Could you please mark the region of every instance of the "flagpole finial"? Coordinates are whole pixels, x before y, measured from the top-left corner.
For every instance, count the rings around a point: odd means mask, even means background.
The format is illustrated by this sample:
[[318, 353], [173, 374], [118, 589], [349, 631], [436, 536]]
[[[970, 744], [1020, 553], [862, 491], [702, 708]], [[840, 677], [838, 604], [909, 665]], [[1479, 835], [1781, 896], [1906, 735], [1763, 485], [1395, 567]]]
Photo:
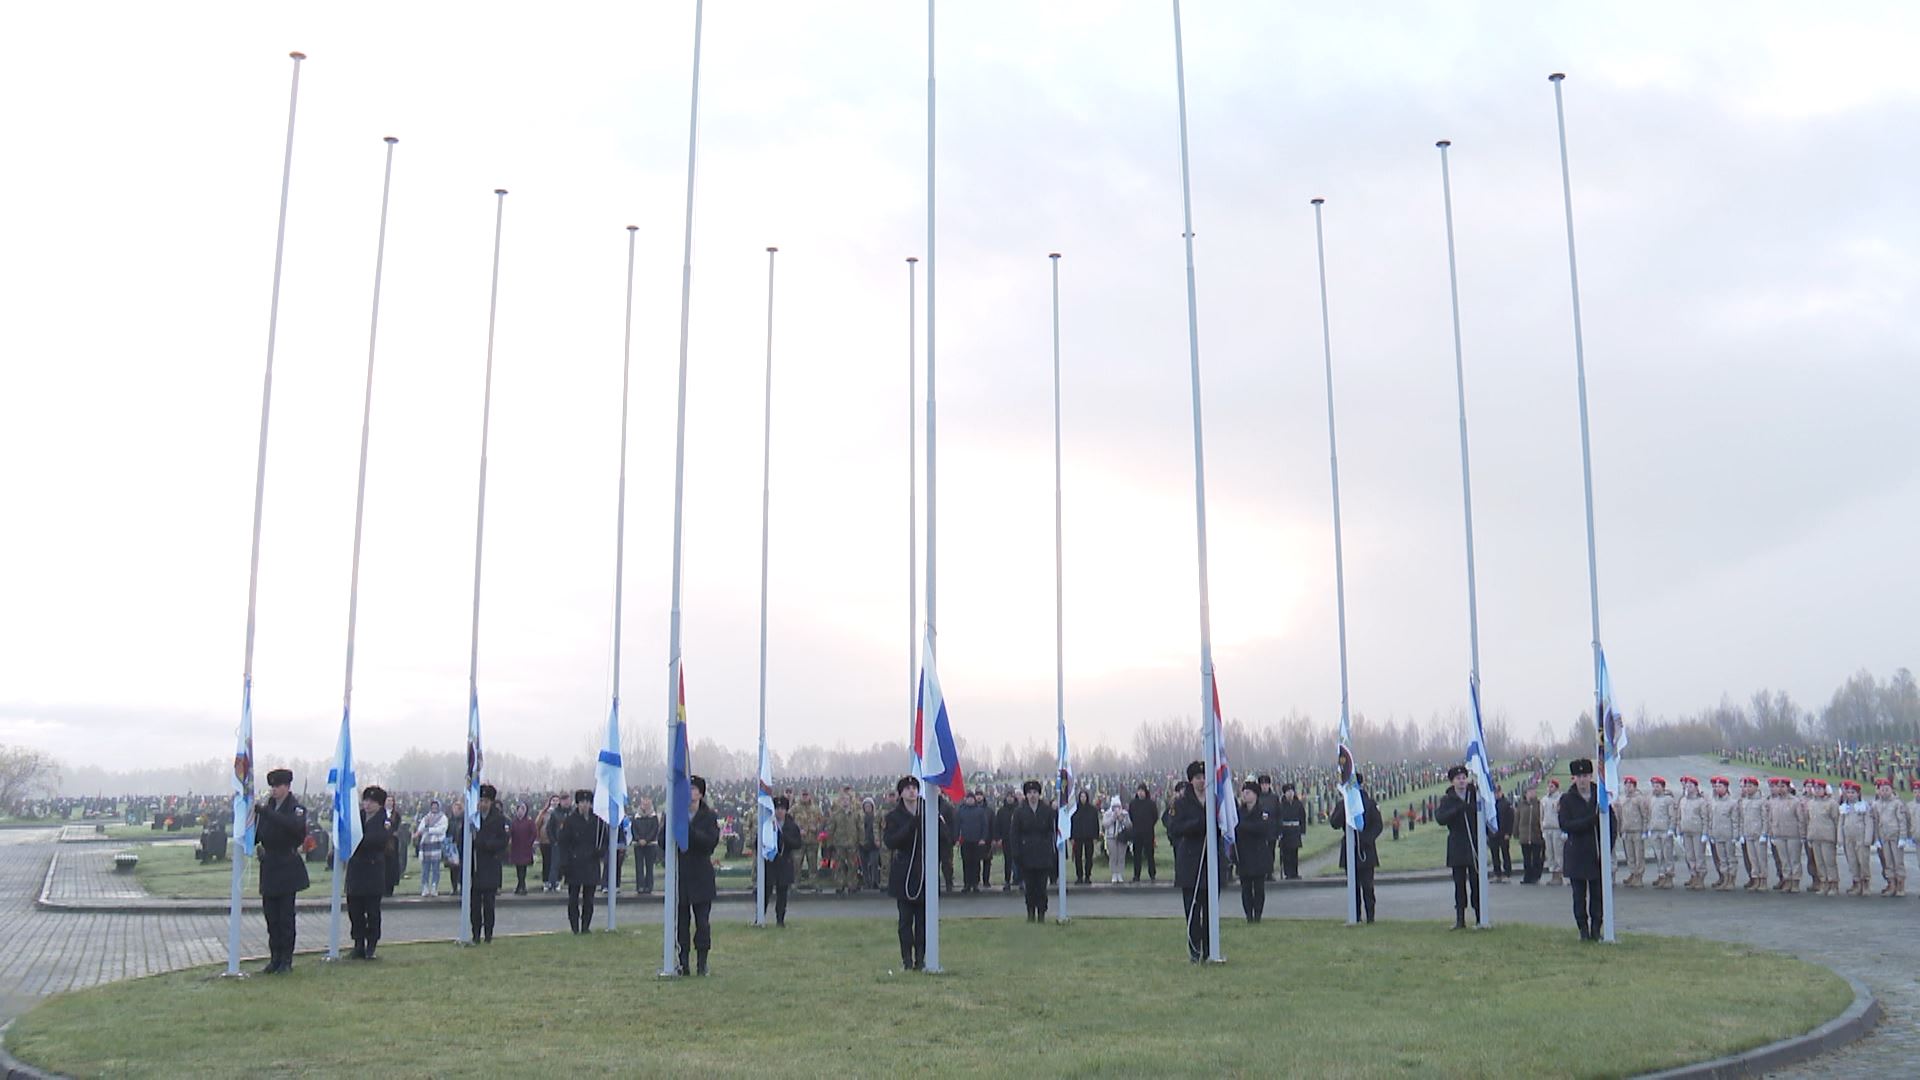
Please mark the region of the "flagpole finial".
[[1323, 205], [1326, 201], [1324, 197], [1315, 197], [1310, 200], [1311, 205], [1318, 206]]
[[494, 194], [504, 197], [509, 192], [505, 189], [495, 189]]
[[390, 145], [395, 144], [399, 141], [397, 137], [387, 136], [382, 140]]
[[637, 225], [629, 225], [624, 228], [631, 233], [637, 231], [638, 227]]
[[906, 257], [906, 262], [910, 264], [918, 263], [916, 262], [920, 261], [918, 257], [912, 256]]
[[1441, 139], [1434, 144], [1439, 148], [1446, 149], [1452, 145], [1450, 140], [1446, 139]]
[[768, 246], [765, 250], [769, 253], [776, 253], [779, 249], [775, 246]]
[[1557, 83], [1563, 81], [1567, 76], [1563, 73], [1557, 72], [1549, 75], [1549, 81]]
[[1057, 260], [1062, 257], [1061, 253], [1053, 252], [1054, 253], [1049, 253], [1048, 257], [1053, 260]]
[[291, 51], [288, 56], [296, 61], [302, 61], [307, 58], [303, 52], [297, 51]]

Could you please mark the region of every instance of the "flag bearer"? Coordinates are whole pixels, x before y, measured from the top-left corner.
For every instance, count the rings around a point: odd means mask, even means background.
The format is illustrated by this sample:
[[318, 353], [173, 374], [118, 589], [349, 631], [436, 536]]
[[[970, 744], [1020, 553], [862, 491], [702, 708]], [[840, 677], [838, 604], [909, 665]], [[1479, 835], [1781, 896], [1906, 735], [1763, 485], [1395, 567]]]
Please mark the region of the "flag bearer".
[[926, 945], [926, 890], [922, 816], [921, 782], [913, 776], [903, 776], [896, 783], [897, 801], [885, 816], [884, 843], [894, 852], [889, 875], [889, 892], [896, 900], [898, 941], [903, 969], [918, 970], [923, 968]]
[[[1583, 758], [1572, 761], [1568, 767], [1574, 788], [1561, 799], [1561, 823], [1566, 835], [1564, 862], [1572, 893], [1574, 919], [1583, 941], [1601, 941], [1604, 924], [1603, 875], [1609, 871], [1601, 866], [1598, 798], [1593, 786], [1593, 761]], [[1608, 815], [1617, 829], [1617, 818]]]
[[1204, 782], [1206, 767], [1201, 761], [1193, 761], [1186, 767], [1187, 780], [1177, 786], [1167, 830], [1175, 852], [1175, 877], [1182, 894], [1190, 962], [1203, 962], [1208, 957], [1210, 920], [1209, 893], [1203, 873], [1219, 875], [1220, 847], [1209, 842], [1215, 831], [1206, 818], [1203, 790], [1195, 785]]
[[386, 792], [378, 786], [367, 786], [360, 794], [361, 836], [346, 865], [344, 891], [354, 945], [351, 956], [355, 959], [374, 960], [376, 947], [381, 935], [381, 901], [387, 886], [386, 850], [389, 834], [385, 810]]
[[291, 970], [296, 938], [295, 896], [311, 884], [300, 850], [307, 834], [306, 811], [298, 799], [291, 794], [292, 771], [278, 767], [267, 773], [268, 796], [256, 806], [256, 842], [259, 864], [259, 887], [268, 936], [270, 959], [262, 974], [280, 974]]
[[712, 855], [720, 840], [719, 820], [707, 801], [707, 782], [702, 776], [690, 775], [689, 782], [688, 844], [686, 850], [678, 852], [678, 919], [677, 923], [678, 969], [681, 975], [688, 974], [689, 943], [697, 954], [697, 975], [708, 975], [708, 956], [711, 945], [710, 914], [717, 890]]

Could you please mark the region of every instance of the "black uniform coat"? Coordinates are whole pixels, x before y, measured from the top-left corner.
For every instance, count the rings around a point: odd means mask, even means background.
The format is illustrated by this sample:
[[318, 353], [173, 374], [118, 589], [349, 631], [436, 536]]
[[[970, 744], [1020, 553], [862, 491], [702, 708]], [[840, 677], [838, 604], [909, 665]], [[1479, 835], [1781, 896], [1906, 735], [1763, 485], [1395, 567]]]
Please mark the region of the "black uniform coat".
[[1129, 838], [1130, 843], [1140, 850], [1150, 850], [1154, 847], [1156, 829], [1159, 823], [1160, 809], [1151, 797], [1136, 797], [1127, 805], [1131, 831]]
[[[884, 838], [887, 847], [896, 853], [890, 864], [888, 892], [895, 898], [917, 903], [924, 901], [924, 878], [923, 825], [920, 817], [909, 812], [904, 803], [896, 802], [885, 818]], [[1009, 850], [1016, 850], [1017, 842], [1010, 837], [1006, 841]], [[944, 830], [946, 823], [942, 820], [940, 827]], [[924, 813], [925, 801], [921, 805]]]
[[794, 851], [803, 845], [804, 839], [797, 822], [789, 815], [784, 822], [775, 822], [776, 827], [777, 845], [774, 857], [767, 862], [766, 877], [768, 884], [775, 887], [792, 886], [795, 880]]
[[473, 840], [473, 863], [471, 871], [471, 887], [477, 891], [497, 890], [501, 887], [503, 859], [509, 844], [508, 826], [504, 813], [497, 803], [480, 821]]
[[362, 835], [345, 868], [344, 895], [352, 897], [382, 896], [386, 892], [387, 884], [386, 850], [390, 835], [384, 810], [376, 810], [372, 815], [362, 815]]
[[1472, 867], [1476, 865], [1476, 831], [1479, 827], [1477, 798], [1473, 797], [1471, 787], [1467, 798], [1463, 798], [1449, 788], [1442, 797], [1434, 815], [1434, 821], [1449, 828], [1446, 863], [1448, 867]]
[[715, 872], [711, 862], [711, 855], [720, 842], [720, 824], [712, 808], [704, 801], [693, 811], [688, 824], [688, 849], [678, 853], [678, 888], [681, 901], [687, 903], [712, 903], [716, 892]]
[[[1355, 839], [1359, 867], [1378, 867], [1377, 840], [1383, 830], [1383, 823], [1378, 806], [1370, 792], [1362, 789], [1363, 810], [1364, 822]], [[1329, 818], [1329, 825], [1336, 830], [1346, 830], [1346, 820], [1344, 800], [1336, 796]], [[1344, 839], [1339, 846], [1339, 866], [1344, 870], [1347, 864], [1346, 845]]]
[[[556, 856], [562, 874], [570, 884], [597, 886], [604, 866], [606, 834], [604, 824], [590, 813], [583, 814], [576, 810], [566, 815], [559, 828], [556, 844]], [[475, 887], [479, 888], [479, 861], [475, 862]], [[495, 871], [497, 888], [498, 865], [496, 860]], [[476, 840], [476, 852], [480, 846]]]
[[1287, 850], [1296, 850], [1301, 846], [1307, 823], [1307, 815], [1305, 802], [1297, 798], [1290, 799], [1281, 798], [1276, 820], [1279, 835], [1280, 847]]
[[[1175, 799], [1169, 808], [1168, 833], [1174, 848], [1176, 885], [1182, 888], [1197, 887], [1207, 834], [1216, 831], [1209, 827], [1202, 799], [1190, 792]], [[1220, 867], [1220, 853], [1216, 844], [1214, 867]], [[1224, 876], [1224, 870], [1216, 870], [1217, 874]]]
[[[1559, 804], [1560, 826], [1565, 835], [1563, 854], [1564, 873], [1569, 880], [1581, 881], [1598, 880], [1601, 876], [1601, 865], [1599, 833], [1599, 811], [1597, 803], [1580, 796], [1577, 787], [1562, 795]], [[1613, 836], [1617, 839], [1619, 829], [1617, 815], [1609, 814]]]
[[1273, 814], [1257, 801], [1252, 810], [1242, 806], [1235, 836], [1235, 859], [1239, 874], [1244, 878], [1263, 878], [1274, 869], [1274, 856], [1271, 844], [1278, 824]]
[[1015, 856], [1017, 861], [1017, 845], [1012, 830], [1012, 822], [1015, 809], [1018, 804], [1017, 800], [1008, 799], [1003, 801], [1002, 805], [994, 811], [994, 816], [992, 820], [990, 838], [1000, 842], [1004, 852]]
[[1015, 838], [1018, 865], [1024, 870], [1045, 872], [1056, 867], [1057, 858], [1054, 840], [1056, 829], [1056, 814], [1054, 808], [1043, 799], [1036, 807], [1029, 807], [1024, 799], [1016, 806], [1012, 820], [1012, 831]]
[[299, 851], [307, 835], [306, 811], [297, 798], [290, 794], [278, 806], [269, 798], [260, 805], [256, 819], [256, 848], [259, 865], [259, 888], [261, 897], [292, 895], [309, 887], [310, 879]]

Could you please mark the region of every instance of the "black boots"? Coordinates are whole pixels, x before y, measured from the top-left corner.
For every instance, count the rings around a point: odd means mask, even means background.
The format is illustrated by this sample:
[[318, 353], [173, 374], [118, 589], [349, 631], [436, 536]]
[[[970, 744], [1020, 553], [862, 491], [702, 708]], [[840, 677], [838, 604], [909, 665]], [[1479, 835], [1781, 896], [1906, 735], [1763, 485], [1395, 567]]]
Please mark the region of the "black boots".
[[697, 976], [706, 976], [708, 973], [708, 950], [702, 949], [697, 952], [696, 969]]
[[360, 940], [356, 940], [351, 951], [351, 959], [362, 960], [367, 958], [369, 954], [368, 950], [364, 942]]
[[1452, 929], [1457, 930], [1466, 928], [1464, 909], [1456, 909], [1456, 918]]

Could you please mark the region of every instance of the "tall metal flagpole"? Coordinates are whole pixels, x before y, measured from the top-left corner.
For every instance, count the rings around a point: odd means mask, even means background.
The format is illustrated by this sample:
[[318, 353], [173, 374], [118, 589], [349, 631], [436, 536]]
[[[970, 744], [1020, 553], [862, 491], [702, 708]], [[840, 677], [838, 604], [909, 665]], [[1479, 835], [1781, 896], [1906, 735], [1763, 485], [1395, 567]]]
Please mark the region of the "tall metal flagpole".
[[[680, 686], [682, 563], [686, 399], [698, 103], [700, 49], [704, 0], [696, 0], [690, 105], [688, 170], [679, 343], [670, 620], [670, 650], [667, 689], [667, 753], [672, 756]], [[677, 976], [676, 958], [678, 902], [678, 847], [670, 760], [665, 833], [670, 848], [665, 861], [661, 976]]]
[[[1324, 197], [1310, 200], [1314, 211], [1328, 413], [1328, 424], [1336, 578], [1337, 624], [1340, 673], [1341, 709], [1339, 724], [1339, 751], [1349, 756], [1343, 767], [1342, 788], [1354, 783], [1352, 776], [1354, 770], [1351, 751], [1349, 682], [1344, 585], [1343, 539], [1339, 492], [1329, 308], [1325, 263], [1323, 217]], [[1360, 900], [1357, 878], [1357, 842], [1358, 826], [1348, 811], [1345, 834], [1347, 893], [1347, 923], [1352, 926], [1360, 920]]]
[[1204, 806], [1208, 823], [1207, 840], [1201, 863], [1208, 910], [1208, 958], [1215, 963], [1225, 961], [1220, 945], [1219, 906], [1219, 869], [1214, 865], [1218, 850], [1218, 822], [1214, 782], [1218, 768], [1217, 726], [1213, 718], [1215, 676], [1211, 646], [1206, 500], [1197, 302], [1195, 271], [1183, 48], [1179, 0], [1173, 0], [1174, 30], [1178, 92], [1188, 323], [1193, 416], [1201, 663], [1201, 711], [1206, 768]]
[[[926, 573], [926, 623], [930, 654], [937, 644], [936, 589], [936, 501], [935, 262], [935, 0], [928, 0], [927, 173], [927, 264], [928, 272], [927, 333], [927, 425], [926, 484], [927, 488]], [[938, 825], [940, 814], [940, 791], [924, 791], [922, 849], [926, 936], [923, 970], [936, 974], [942, 970], [939, 955]], [[925, 722], [931, 726], [935, 718], [929, 715]]]
[[[1477, 586], [1474, 554], [1472, 508], [1463, 358], [1448, 155], [1450, 140], [1441, 140], [1435, 144], [1440, 150], [1443, 184], [1443, 193], [1458, 401], [1466, 549], [1467, 583], [1470, 629], [1470, 681], [1476, 695], [1480, 684], [1477, 609]], [[1484, 833], [1490, 823], [1482, 822], [1474, 837], [1477, 877], [1480, 893], [1478, 926], [1483, 929], [1491, 926], [1486, 843]]]
[[[629, 236], [623, 341], [622, 402], [616, 526], [616, 563], [610, 724], [617, 735], [622, 670], [622, 615], [624, 592], [624, 534], [633, 290], [637, 226], [626, 226]], [[606, 872], [607, 928], [609, 932], [616, 929], [619, 834], [620, 822], [609, 822], [609, 837]], [[617, 793], [624, 817], [624, 791]], [[615, 753], [622, 753], [622, 748], [617, 745], [608, 748]]]
[[[762, 542], [760, 618], [758, 761], [765, 761], [767, 753], [766, 712], [769, 558], [771, 409], [773, 346], [773, 304], [774, 272], [777, 247], [768, 246], [767, 352], [764, 395]], [[751, 848], [755, 867], [755, 926], [765, 926], [765, 887], [766, 861], [762, 856], [757, 828]]]
[[[1064, 609], [1063, 590], [1062, 453], [1060, 378], [1059, 253], [1049, 253], [1052, 275], [1052, 323], [1055, 465], [1055, 492], [1056, 664], [1056, 711], [1059, 744], [1064, 753], [1065, 744], [1064, 695]], [[1069, 921], [1067, 906], [1068, 847], [1071, 842], [1070, 834], [1064, 834], [1058, 852], [1058, 923]], [[1070, 801], [1075, 797], [1069, 785], [1068, 764], [1064, 759], [1060, 762], [1061, 780], [1057, 818], [1071, 810]]]
[[[476, 519], [476, 544], [469, 683], [470, 689], [470, 718], [477, 717], [478, 706], [477, 681], [485, 501], [488, 462], [487, 451], [490, 428], [491, 379], [492, 375], [502, 228], [506, 189], [496, 189], [496, 225], [491, 278], [483, 402], [483, 418]], [[472, 893], [473, 840], [478, 828], [476, 809], [470, 805], [464, 815], [461, 904], [461, 916], [455, 939], [462, 944], [471, 944], [470, 922]], [[469, 750], [469, 768], [474, 766], [471, 744]], [[469, 780], [469, 793], [477, 778]]]
[[[1592, 647], [1594, 655], [1598, 760], [1606, 762], [1606, 703], [1602, 685], [1602, 654], [1597, 577], [1597, 551], [1595, 535], [1591, 457], [1583, 341], [1568, 154], [1561, 83], [1566, 75], [1557, 72], [1550, 76], [1554, 91], [1566, 222], [1580, 421], [1590, 595]], [[1610, 944], [1616, 942], [1611, 823], [1611, 807], [1603, 808], [1599, 825], [1602, 866], [1602, 940]], [[1610, 779], [1602, 774], [1602, 784]]]
[[[256, 621], [257, 590], [272, 381], [272, 368], [277, 336], [277, 320], [296, 112], [300, 63], [306, 55], [296, 51], [288, 54], [294, 62], [290, 95], [289, 116], [274, 260], [254, 504], [243, 672], [243, 703], [242, 734], [248, 756], [241, 784], [250, 819], [254, 799], [250, 701]], [[246, 851], [243, 834], [234, 835], [228, 935], [229, 954], [226, 975], [238, 977], [242, 902], [242, 881]]]
[[914, 717], [918, 706], [917, 666], [919, 654], [918, 592], [917, 465], [917, 384], [915, 308], [915, 272], [918, 258], [909, 256], [906, 260], [909, 269], [909, 438], [908, 442], [909, 486], [909, 698], [907, 743], [910, 769], [912, 765], [912, 738]]

